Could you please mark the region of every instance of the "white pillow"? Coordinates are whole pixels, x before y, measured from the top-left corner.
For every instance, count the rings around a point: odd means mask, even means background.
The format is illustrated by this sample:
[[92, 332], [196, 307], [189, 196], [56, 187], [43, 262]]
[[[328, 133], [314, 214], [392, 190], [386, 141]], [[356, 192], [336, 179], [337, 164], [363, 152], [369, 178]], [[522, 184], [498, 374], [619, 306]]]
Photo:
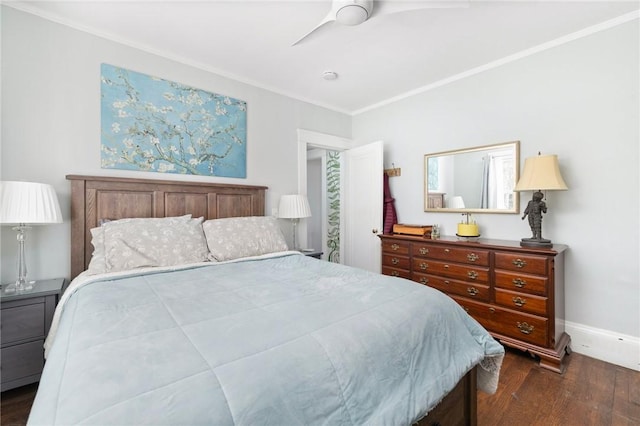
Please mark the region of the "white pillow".
[[192, 219], [190, 214], [180, 217], [158, 218], [141, 218], [123, 219], [104, 223], [101, 227], [91, 229], [94, 252], [88, 270], [88, 274], [112, 272], [150, 266], [168, 266], [206, 261], [208, 252], [202, 228], [203, 218]]
[[203, 227], [210, 254], [210, 260], [222, 261], [235, 259], [243, 257], [253, 256], [288, 250], [286, 242], [275, 217], [267, 216], [252, 216], [250, 217], [242, 217], [208, 220], [203, 223]]

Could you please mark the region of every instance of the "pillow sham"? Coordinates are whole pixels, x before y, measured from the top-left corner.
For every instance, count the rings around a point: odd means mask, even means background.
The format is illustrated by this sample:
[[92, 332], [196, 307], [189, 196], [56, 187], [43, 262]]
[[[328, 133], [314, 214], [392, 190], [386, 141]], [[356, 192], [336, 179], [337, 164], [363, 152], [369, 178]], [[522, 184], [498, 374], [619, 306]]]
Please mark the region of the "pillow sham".
[[203, 228], [210, 254], [209, 255], [210, 260], [222, 261], [235, 259], [243, 257], [254, 256], [288, 250], [287, 244], [275, 217], [267, 216], [252, 216], [248, 217], [240, 217], [208, 220], [203, 223]]
[[133, 218], [106, 222], [103, 226], [91, 229], [94, 252], [87, 273], [92, 274], [118, 271], [150, 266], [171, 266], [180, 264], [200, 262], [207, 260], [208, 251], [202, 228], [203, 218], [192, 219], [190, 214], [185, 216], [164, 218]]

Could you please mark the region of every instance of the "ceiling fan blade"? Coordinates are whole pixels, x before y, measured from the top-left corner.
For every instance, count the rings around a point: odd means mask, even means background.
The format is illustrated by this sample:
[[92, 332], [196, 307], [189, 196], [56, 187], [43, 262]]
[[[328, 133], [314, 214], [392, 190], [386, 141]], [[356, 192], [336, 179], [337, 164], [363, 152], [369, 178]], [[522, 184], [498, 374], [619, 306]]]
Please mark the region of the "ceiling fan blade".
[[410, 1], [377, 0], [373, 10], [372, 17], [402, 12], [407, 11], [434, 8], [467, 8], [471, 5], [469, 0], [432, 0]]
[[310, 31], [304, 35], [299, 39], [292, 44], [292, 46], [294, 46], [301, 42], [301, 41], [320, 28], [331, 22], [335, 21], [336, 14], [334, 9], [332, 7], [332, 9], [323, 20]]

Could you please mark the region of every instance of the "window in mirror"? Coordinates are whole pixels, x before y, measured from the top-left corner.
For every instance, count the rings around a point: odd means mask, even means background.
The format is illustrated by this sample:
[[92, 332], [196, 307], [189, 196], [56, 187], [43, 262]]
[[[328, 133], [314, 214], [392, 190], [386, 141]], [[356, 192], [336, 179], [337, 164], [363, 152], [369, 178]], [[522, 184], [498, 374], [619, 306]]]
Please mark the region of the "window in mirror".
[[515, 213], [519, 212], [519, 194], [513, 191], [518, 178], [519, 162], [519, 141], [425, 155], [425, 211], [447, 211], [480, 212]]
[[440, 182], [438, 174], [439, 166], [439, 161], [438, 157], [432, 157], [428, 159], [428, 167], [427, 169], [429, 174], [427, 179], [429, 192], [439, 192], [439, 182]]

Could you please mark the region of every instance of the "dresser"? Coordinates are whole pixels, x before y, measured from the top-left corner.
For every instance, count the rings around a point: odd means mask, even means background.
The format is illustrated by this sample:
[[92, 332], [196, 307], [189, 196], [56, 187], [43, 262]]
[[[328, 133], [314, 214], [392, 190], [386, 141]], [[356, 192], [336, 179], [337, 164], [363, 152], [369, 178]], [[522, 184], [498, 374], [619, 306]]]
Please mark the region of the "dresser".
[[521, 247], [518, 241], [479, 239], [474, 241], [448, 237], [435, 240], [401, 235], [381, 235], [382, 245], [382, 274], [406, 278], [442, 291], [450, 296], [491, 333], [502, 344], [529, 352], [539, 357], [541, 367], [560, 373], [564, 371], [564, 357], [569, 351], [570, 338], [564, 328], [564, 253], [567, 247], [563, 245], [555, 245], [550, 249]]
[[50, 327], [54, 311], [64, 286], [65, 279], [55, 279], [38, 281], [34, 284], [32, 289], [21, 293], [6, 293], [4, 284], [0, 296], [0, 337], [1, 341], [0, 358], [0, 390], [3, 391], [39, 381], [44, 364], [44, 353], [43, 344]]

